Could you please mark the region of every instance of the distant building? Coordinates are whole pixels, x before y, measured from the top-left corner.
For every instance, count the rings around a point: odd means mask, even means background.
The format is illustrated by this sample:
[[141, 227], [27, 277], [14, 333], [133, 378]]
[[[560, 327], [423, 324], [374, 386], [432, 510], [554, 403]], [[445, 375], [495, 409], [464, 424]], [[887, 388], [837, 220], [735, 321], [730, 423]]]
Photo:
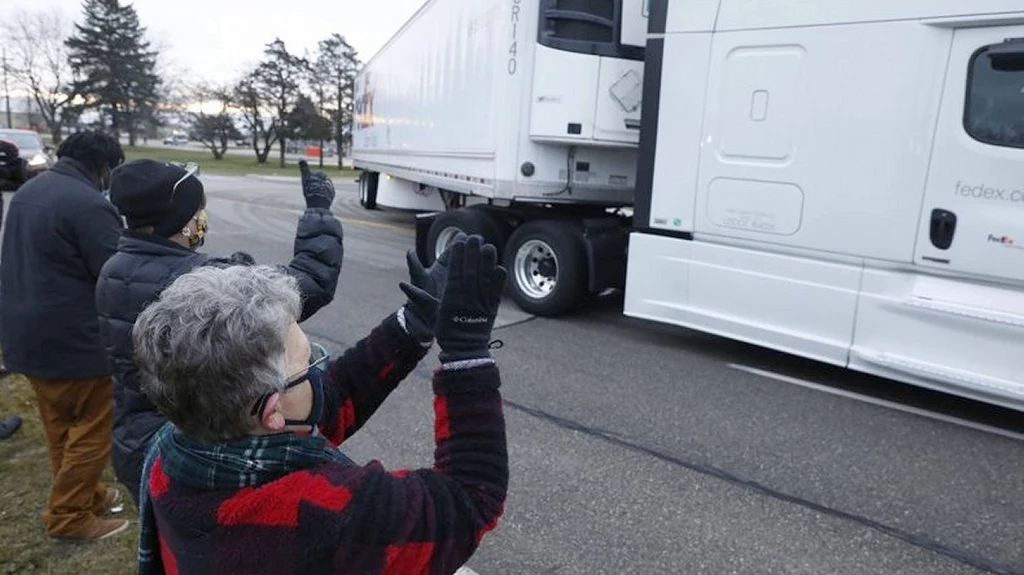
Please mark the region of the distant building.
[[49, 127], [43, 116], [39, 113], [34, 101], [27, 97], [10, 95], [10, 113], [8, 114], [6, 98], [0, 97], [0, 128], [30, 129], [41, 132], [47, 132]]

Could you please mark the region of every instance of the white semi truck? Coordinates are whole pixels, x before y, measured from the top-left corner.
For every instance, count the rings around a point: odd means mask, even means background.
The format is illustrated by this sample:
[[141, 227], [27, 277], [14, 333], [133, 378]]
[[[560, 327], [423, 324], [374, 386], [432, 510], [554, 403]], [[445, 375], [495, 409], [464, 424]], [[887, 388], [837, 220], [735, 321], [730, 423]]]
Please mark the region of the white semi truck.
[[[548, 315], [562, 314], [591, 292], [624, 286], [626, 315], [709, 332], [903, 382], [1024, 411], [1024, 62], [1024, 4], [1019, 0], [686, 0], [547, 2], [434, 0], [419, 15], [444, 4], [435, 21], [477, 22], [473, 10], [517, 13], [534, 44], [519, 43], [521, 84], [504, 84], [494, 75], [487, 97], [458, 100], [459, 114], [438, 116], [432, 109], [447, 90], [463, 94], [468, 77], [430, 74], [439, 64], [499, 56], [505, 30], [490, 32], [473, 57], [444, 35], [423, 34], [418, 47], [427, 69], [393, 56], [416, 19], [368, 65], [365, 74], [384, 79], [407, 106], [394, 113], [377, 97], [356, 133], [356, 165], [368, 171], [362, 191], [366, 204], [384, 203], [385, 181], [423, 199], [415, 208], [438, 211], [421, 219], [417, 243], [428, 261], [453, 228], [484, 232], [505, 248], [513, 298], [528, 311]], [[566, 52], [590, 60], [553, 70], [562, 47], [548, 47], [551, 15], [595, 23], [579, 11], [597, 6], [615, 18], [606, 56], [600, 42], [588, 42], [592, 53]], [[425, 153], [426, 142], [450, 142], [474, 131], [467, 123], [486, 122], [485, 132], [506, 134], [513, 148], [476, 149], [492, 171], [468, 173], [458, 149]], [[627, 130], [614, 143], [602, 138], [600, 107], [642, 101], [639, 116], [622, 104], [620, 119], [627, 127], [642, 123], [639, 138]], [[419, 140], [380, 142], [387, 129], [364, 131], [366, 120], [416, 128]], [[625, 96], [620, 82], [631, 74], [644, 78], [641, 97]], [[557, 122], [581, 125], [579, 141], [555, 133]], [[642, 20], [648, 28], [642, 51], [634, 31]], [[606, 60], [627, 63], [610, 75], [602, 75]], [[547, 103], [573, 104], [552, 115]], [[431, 87], [417, 96], [415, 80]], [[635, 174], [620, 173], [633, 161]], [[621, 57], [643, 54], [643, 61]]]

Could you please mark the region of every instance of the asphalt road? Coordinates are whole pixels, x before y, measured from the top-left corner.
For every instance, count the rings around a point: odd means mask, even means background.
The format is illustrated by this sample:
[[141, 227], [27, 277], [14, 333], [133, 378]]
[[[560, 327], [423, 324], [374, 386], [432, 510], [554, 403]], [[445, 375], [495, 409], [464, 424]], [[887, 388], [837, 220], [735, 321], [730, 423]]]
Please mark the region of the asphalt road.
[[[557, 574], [919, 574], [1024, 573], [1024, 442], [771, 379], [730, 367], [738, 364], [768, 369], [820, 383], [890, 389], [892, 382], [863, 377], [691, 331], [632, 320], [621, 315], [621, 301], [612, 298], [570, 317], [554, 320], [528, 317], [509, 304], [501, 312], [498, 332], [506, 347], [495, 352], [503, 372], [511, 463], [511, 489], [505, 517], [468, 565], [482, 575]], [[303, 325], [334, 354], [353, 344], [404, 300], [396, 284], [406, 277], [404, 253], [414, 242], [410, 214], [362, 211], [352, 182], [336, 182], [340, 192], [334, 208], [345, 224], [345, 261], [335, 302]], [[290, 258], [294, 227], [303, 204], [298, 182], [207, 176], [211, 232], [205, 250], [218, 253], [247, 250], [264, 263]], [[432, 465], [432, 413], [429, 376], [437, 358], [434, 352], [345, 449], [358, 460], [380, 459], [389, 468]]]

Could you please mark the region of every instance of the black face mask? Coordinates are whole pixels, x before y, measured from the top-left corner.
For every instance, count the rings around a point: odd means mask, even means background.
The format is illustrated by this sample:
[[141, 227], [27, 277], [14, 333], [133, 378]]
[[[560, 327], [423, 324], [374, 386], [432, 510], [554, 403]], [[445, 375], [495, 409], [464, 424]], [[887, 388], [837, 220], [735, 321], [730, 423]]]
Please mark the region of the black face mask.
[[322, 418], [324, 403], [324, 381], [323, 383], [324, 372], [318, 367], [311, 367], [307, 373], [305, 378], [298, 380], [288, 385], [286, 389], [293, 387], [300, 384], [304, 381], [308, 380], [311, 386], [313, 397], [313, 403], [309, 414], [305, 419], [301, 420], [285, 419], [285, 424], [294, 426], [301, 425], [309, 425], [315, 430]]
[[[330, 359], [328, 352], [321, 344], [311, 343], [313, 349], [310, 359], [310, 364], [305, 374], [290, 381], [286, 384], [284, 392], [309, 380], [313, 396], [313, 403], [308, 416], [303, 420], [285, 419], [286, 425], [294, 426], [307, 425], [312, 427], [314, 433], [316, 433], [317, 427], [322, 420], [325, 401], [324, 380]], [[262, 396], [253, 407], [251, 415], [259, 417], [262, 412], [267, 401], [274, 393], [269, 393]]]

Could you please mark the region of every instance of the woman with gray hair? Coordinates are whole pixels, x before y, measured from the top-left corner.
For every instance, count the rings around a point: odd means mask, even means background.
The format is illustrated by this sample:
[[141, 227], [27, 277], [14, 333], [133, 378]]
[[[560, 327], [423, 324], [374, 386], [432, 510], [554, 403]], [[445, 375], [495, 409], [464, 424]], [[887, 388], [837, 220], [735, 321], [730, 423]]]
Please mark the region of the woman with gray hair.
[[[341, 357], [331, 361], [313, 346], [296, 322], [302, 310], [295, 280], [268, 267], [200, 268], [180, 277], [139, 317], [133, 332], [136, 360], [144, 376], [143, 390], [171, 423], [159, 430], [147, 457], [143, 472], [139, 561], [140, 573], [355, 573], [450, 574], [466, 562], [503, 513], [508, 481], [508, 462], [498, 369], [489, 353], [491, 333], [506, 278], [494, 247], [473, 236], [451, 244], [446, 277], [432, 277], [410, 259], [412, 282], [399, 284], [415, 314], [395, 313]], [[336, 448], [362, 425], [427, 352], [423, 342], [404, 327], [410, 318], [431, 318], [442, 365], [434, 372], [435, 462], [432, 468], [388, 472], [377, 461], [359, 467]]]

